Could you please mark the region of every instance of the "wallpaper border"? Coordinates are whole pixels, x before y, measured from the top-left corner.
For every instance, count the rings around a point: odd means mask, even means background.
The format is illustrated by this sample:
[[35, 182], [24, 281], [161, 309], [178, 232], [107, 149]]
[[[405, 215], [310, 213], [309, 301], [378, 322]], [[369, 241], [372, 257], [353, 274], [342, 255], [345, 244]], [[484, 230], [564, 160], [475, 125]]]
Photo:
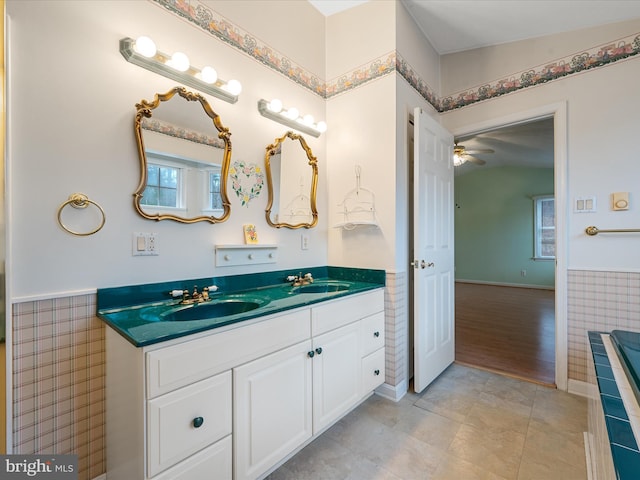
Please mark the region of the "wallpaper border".
[[626, 37], [622, 38], [536, 66], [509, 75], [468, 89], [440, 97], [432, 89], [397, 51], [385, 54], [330, 81], [324, 81], [231, 22], [197, 0], [148, 0], [163, 7], [171, 13], [184, 19], [288, 78], [301, 86], [326, 99], [346, 92], [375, 79], [397, 71], [425, 100], [439, 112], [443, 113], [562, 78], [591, 69], [605, 66], [638, 55], [640, 51], [640, 32]]

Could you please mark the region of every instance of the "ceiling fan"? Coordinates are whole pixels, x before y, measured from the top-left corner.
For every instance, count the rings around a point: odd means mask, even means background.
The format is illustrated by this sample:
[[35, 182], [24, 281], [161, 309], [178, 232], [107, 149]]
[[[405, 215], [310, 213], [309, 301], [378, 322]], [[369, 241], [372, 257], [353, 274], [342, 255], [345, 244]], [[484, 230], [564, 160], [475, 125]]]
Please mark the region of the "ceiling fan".
[[487, 154], [494, 153], [494, 150], [490, 149], [482, 149], [468, 150], [462, 145], [458, 145], [457, 142], [454, 146], [453, 157], [453, 162], [455, 167], [460, 166], [467, 162], [470, 162], [480, 166], [486, 163], [484, 160], [475, 157], [472, 155], [479, 154]]

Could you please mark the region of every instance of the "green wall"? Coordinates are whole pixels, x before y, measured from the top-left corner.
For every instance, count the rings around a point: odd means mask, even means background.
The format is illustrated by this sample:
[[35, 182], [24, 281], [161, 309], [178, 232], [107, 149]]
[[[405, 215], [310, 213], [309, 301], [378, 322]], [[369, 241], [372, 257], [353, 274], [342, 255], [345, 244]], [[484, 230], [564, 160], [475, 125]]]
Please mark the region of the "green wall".
[[[481, 169], [455, 177], [455, 250], [456, 280], [466, 280], [506, 284], [517, 284], [554, 287], [555, 261], [533, 261], [533, 195], [554, 194], [554, 173], [552, 168], [499, 167]], [[521, 270], [526, 270], [526, 276], [521, 275]]]

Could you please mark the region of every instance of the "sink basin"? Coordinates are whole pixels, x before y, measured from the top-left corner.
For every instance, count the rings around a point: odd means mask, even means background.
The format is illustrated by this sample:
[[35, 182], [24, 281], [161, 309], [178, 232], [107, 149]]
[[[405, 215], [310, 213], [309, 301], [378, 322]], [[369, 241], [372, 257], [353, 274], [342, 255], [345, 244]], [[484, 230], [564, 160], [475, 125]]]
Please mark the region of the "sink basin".
[[162, 321], [184, 321], [209, 319], [234, 315], [251, 311], [256, 309], [268, 303], [266, 300], [255, 298], [248, 299], [236, 298], [227, 298], [209, 302], [184, 306], [178, 309], [174, 309], [160, 315]]
[[331, 293], [345, 291], [349, 289], [351, 285], [344, 283], [314, 283], [311, 284], [300, 286], [293, 289], [295, 293]]

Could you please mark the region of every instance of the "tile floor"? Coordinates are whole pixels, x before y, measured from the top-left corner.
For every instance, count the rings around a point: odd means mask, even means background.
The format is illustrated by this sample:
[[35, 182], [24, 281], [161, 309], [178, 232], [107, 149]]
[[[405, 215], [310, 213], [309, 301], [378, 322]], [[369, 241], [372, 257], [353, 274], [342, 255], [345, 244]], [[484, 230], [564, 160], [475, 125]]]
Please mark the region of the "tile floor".
[[468, 367], [453, 364], [430, 386], [420, 394], [409, 393], [396, 403], [375, 395], [371, 397], [269, 476], [267, 480], [503, 480], [583, 480], [587, 478], [583, 433], [587, 428], [587, 399], [553, 389]]

